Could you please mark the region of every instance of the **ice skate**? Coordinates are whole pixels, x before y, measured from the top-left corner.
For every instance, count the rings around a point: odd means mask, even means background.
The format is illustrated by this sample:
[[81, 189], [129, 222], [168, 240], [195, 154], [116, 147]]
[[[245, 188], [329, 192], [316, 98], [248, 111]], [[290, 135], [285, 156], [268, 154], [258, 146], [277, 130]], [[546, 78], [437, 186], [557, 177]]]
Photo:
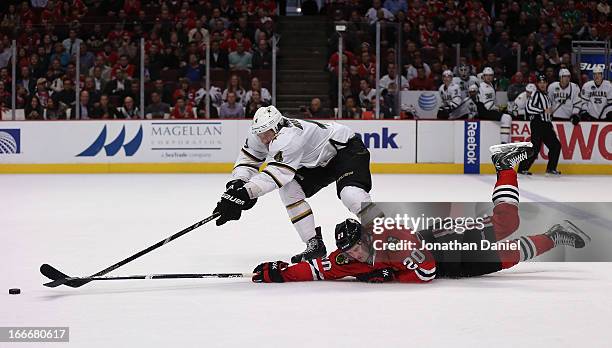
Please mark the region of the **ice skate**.
[[326, 248], [323, 241], [321, 233], [321, 228], [317, 226], [315, 236], [308, 240], [306, 250], [303, 252], [293, 256], [291, 259], [291, 263], [296, 263], [323, 257], [327, 255]]
[[555, 246], [563, 245], [564, 246], [570, 246], [574, 248], [582, 248], [586, 246], [592, 239], [578, 227], [568, 220], [564, 220], [561, 224], [556, 224], [549, 229], [545, 234], [553, 240]]
[[516, 143], [503, 144], [491, 146], [489, 149], [491, 151], [492, 155], [491, 159], [495, 166], [497, 171], [513, 169], [515, 165], [522, 161], [527, 159], [531, 154], [531, 149], [533, 145], [531, 142], [518, 142]]

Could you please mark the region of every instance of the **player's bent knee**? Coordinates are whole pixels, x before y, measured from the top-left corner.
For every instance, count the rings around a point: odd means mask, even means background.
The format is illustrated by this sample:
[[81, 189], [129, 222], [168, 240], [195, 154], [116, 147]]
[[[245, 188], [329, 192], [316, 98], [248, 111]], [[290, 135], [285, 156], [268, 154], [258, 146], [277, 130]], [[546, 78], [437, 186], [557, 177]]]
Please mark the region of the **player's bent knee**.
[[341, 190], [340, 194], [340, 198], [342, 202], [348, 210], [357, 215], [361, 209], [362, 203], [367, 202], [371, 202], [371, 197], [368, 192], [361, 188], [354, 186], [346, 186]]
[[279, 189], [279, 194], [284, 205], [287, 207], [303, 200], [307, 197], [299, 184], [296, 180], [293, 180], [288, 183]]

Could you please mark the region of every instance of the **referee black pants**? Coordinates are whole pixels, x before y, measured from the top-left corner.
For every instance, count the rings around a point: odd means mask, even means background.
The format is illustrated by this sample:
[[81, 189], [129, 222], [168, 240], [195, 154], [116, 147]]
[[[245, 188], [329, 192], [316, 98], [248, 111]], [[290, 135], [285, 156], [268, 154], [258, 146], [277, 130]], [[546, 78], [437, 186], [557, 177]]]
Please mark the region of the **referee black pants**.
[[544, 122], [538, 115], [530, 121], [531, 133], [531, 141], [533, 145], [533, 152], [530, 157], [520, 163], [519, 167], [519, 171], [527, 171], [532, 165], [537, 158], [539, 154], [542, 142], [544, 143], [549, 150], [548, 155], [549, 159], [546, 171], [552, 171], [557, 169], [558, 161], [560, 155], [561, 145], [554, 130], [551, 122]]

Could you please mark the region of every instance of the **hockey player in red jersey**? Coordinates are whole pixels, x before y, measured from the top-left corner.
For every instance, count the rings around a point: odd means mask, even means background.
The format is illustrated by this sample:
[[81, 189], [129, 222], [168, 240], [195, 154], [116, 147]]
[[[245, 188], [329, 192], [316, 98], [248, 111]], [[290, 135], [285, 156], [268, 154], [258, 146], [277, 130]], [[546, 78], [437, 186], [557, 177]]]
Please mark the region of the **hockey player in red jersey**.
[[[519, 198], [517, 177], [514, 166], [530, 154], [532, 143], [514, 143], [498, 145], [491, 147], [493, 162], [497, 170], [497, 180], [493, 192], [494, 209], [491, 217], [484, 220], [481, 229], [472, 228], [460, 233], [432, 229], [415, 232], [392, 230], [386, 230], [381, 234], [374, 234], [365, 230], [357, 220], [348, 219], [335, 226], [335, 232], [337, 249], [328, 256], [290, 265], [282, 261], [262, 263], [255, 268], [253, 282], [279, 282], [325, 280], [332, 280], [352, 276], [363, 282], [383, 282], [394, 281], [410, 283], [425, 283], [437, 278], [457, 278], [477, 276], [492, 273], [509, 268], [521, 262], [540, 255], [557, 246], [570, 246], [576, 248], [582, 248], [590, 241], [590, 237], [569, 221], [554, 225], [545, 233], [522, 237], [508, 242], [519, 246], [513, 250], [477, 250], [429, 251], [421, 248], [422, 243], [477, 243], [485, 239], [491, 243], [503, 241], [518, 229], [519, 224], [518, 205]], [[402, 241], [406, 244], [413, 243], [414, 247], [399, 251], [385, 251], [375, 250], [374, 245], [377, 240], [383, 242], [393, 242]]]

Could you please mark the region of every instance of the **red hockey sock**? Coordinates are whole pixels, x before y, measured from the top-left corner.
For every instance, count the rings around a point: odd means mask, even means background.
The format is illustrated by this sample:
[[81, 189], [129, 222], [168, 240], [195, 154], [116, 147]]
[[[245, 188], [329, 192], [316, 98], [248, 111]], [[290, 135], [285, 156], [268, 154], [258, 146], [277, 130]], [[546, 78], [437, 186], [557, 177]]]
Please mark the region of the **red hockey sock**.
[[493, 203], [496, 205], [500, 203], [506, 202], [516, 204], [518, 205], [519, 199], [518, 183], [517, 176], [516, 172], [512, 169], [502, 170], [497, 173], [497, 182], [496, 182], [492, 197]]
[[500, 251], [499, 254], [503, 269], [509, 268], [520, 262], [528, 260], [540, 255], [546, 252], [554, 247], [554, 243], [551, 238], [544, 234], [521, 237], [512, 241], [514, 243], [519, 242], [519, 250], [514, 250]]
[[492, 220], [497, 240], [504, 240], [513, 233], [518, 228], [519, 222], [518, 210], [519, 196], [517, 173], [512, 169], [499, 171], [497, 174], [497, 181], [494, 188], [492, 196], [492, 200], [495, 206], [493, 212]]

